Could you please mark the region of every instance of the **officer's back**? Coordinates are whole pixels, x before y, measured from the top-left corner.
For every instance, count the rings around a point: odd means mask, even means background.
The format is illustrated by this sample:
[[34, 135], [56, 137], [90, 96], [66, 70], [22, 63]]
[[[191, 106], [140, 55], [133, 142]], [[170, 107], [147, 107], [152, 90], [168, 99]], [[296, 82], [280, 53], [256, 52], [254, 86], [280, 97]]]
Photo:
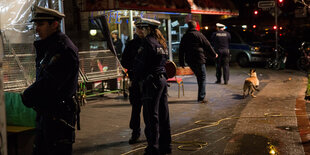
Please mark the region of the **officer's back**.
[[213, 33], [211, 38], [212, 42], [212, 44], [216, 50], [221, 49], [229, 49], [229, 45], [231, 38], [231, 36], [229, 32], [223, 30], [224, 26], [223, 28], [221, 28], [217, 31]]

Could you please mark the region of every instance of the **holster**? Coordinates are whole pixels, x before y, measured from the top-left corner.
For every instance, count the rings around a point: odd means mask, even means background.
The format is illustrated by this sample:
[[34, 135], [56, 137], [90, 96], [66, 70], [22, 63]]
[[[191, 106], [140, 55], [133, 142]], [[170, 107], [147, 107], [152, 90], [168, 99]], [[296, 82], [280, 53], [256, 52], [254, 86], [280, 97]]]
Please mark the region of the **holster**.
[[158, 89], [158, 85], [157, 87], [155, 81], [162, 77], [163, 76], [165, 75], [161, 74], [155, 75], [149, 74], [146, 78], [146, 79], [142, 81], [141, 86], [140, 86], [142, 89], [141, 94], [142, 92], [142, 100], [147, 101], [152, 99], [155, 94], [157, 89]]
[[72, 97], [72, 98], [74, 102], [76, 109], [75, 110], [76, 120], [77, 130], [80, 130], [80, 114], [81, 110], [80, 105], [77, 101], [77, 97], [75, 96]]
[[80, 103], [79, 105], [76, 99], [76, 96], [71, 96], [73, 97], [69, 98], [60, 101], [55, 104], [55, 107], [49, 110], [47, 109], [44, 110], [40, 109], [37, 110], [38, 112], [47, 117], [51, 118], [56, 121], [58, 121], [65, 126], [72, 129], [73, 130], [75, 130], [75, 124], [77, 125], [77, 129], [80, 130]]

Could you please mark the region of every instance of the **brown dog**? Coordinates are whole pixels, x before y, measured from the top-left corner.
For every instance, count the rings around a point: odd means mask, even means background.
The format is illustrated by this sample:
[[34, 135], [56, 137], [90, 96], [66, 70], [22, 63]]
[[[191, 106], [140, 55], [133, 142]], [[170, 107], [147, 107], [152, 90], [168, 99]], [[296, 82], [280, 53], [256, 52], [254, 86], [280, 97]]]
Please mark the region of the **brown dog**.
[[245, 98], [245, 94], [247, 89], [248, 91], [248, 96], [251, 92], [251, 95], [254, 99], [256, 96], [254, 94], [255, 91], [260, 91], [257, 88], [259, 84], [259, 81], [257, 77], [256, 70], [254, 69], [250, 69], [250, 77], [245, 79], [244, 85], [243, 88], [243, 98]]

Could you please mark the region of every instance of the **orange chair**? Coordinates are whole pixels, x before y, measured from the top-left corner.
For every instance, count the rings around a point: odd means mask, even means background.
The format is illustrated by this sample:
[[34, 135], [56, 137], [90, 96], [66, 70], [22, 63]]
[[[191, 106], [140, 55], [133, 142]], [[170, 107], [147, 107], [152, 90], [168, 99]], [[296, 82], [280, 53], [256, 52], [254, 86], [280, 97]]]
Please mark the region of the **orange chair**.
[[178, 85], [178, 98], [180, 98], [180, 89], [182, 85], [183, 95], [184, 97], [184, 90], [183, 79], [179, 77], [175, 77], [177, 76], [167, 79], [167, 82], [170, 83], [177, 83]]

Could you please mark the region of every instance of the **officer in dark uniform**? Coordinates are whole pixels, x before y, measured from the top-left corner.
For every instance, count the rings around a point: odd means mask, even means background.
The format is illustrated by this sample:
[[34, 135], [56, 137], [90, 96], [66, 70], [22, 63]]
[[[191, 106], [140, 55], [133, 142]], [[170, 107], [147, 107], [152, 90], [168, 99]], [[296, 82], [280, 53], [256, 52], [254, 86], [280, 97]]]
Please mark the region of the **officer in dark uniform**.
[[171, 153], [171, 134], [170, 127], [169, 112], [167, 98], [167, 88], [165, 64], [167, 60], [168, 56], [167, 46], [166, 41], [158, 28], [160, 22], [156, 20], [141, 18], [135, 22], [137, 29], [140, 29], [145, 37], [142, 43], [142, 47], [138, 49], [138, 54], [135, 59], [133, 67], [133, 71], [135, 78], [139, 81], [141, 81], [140, 86], [142, 94], [143, 112], [144, 119], [145, 125], [145, 133], [147, 140], [148, 145], [145, 150], [145, 154], [164, 154]]
[[140, 122], [141, 118], [140, 117], [142, 105], [141, 99], [141, 95], [139, 87], [139, 81], [136, 80], [133, 73], [133, 66], [135, 58], [138, 53], [138, 49], [142, 46], [142, 38], [144, 37], [142, 31], [139, 29], [137, 29], [133, 40], [128, 41], [128, 42], [125, 47], [124, 51], [122, 55], [121, 63], [123, 67], [127, 69], [127, 72], [131, 82], [131, 84], [129, 88], [129, 96], [130, 104], [132, 105], [132, 109], [130, 123], [129, 125], [132, 130], [132, 135], [129, 141], [129, 144], [132, 144], [137, 143], [141, 133]]
[[111, 33], [111, 37], [112, 37], [113, 44], [115, 48], [118, 59], [120, 59], [122, 55], [122, 52], [123, 44], [121, 40], [118, 36], [118, 32], [117, 30], [113, 30]]
[[224, 32], [225, 26], [225, 25], [218, 23], [216, 24], [218, 31], [213, 33], [211, 37], [211, 41], [213, 46], [215, 50], [218, 54], [218, 58], [216, 60], [216, 76], [217, 80], [215, 83], [219, 84], [221, 83], [222, 71], [222, 67], [223, 69], [223, 77], [225, 86], [227, 83], [228, 85], [229, 77], [229, 63], [230, 57], [229, 48], [229, 44], [231, 40], [231, 36], [229, 32], [225, 31]]
[[41, 39], [34, 42], [34, 44], [36, 51], [36, 81], [23, 92], [21, 96], [24, 104], [28, 107], [32, 108], [37, 112], [36, 127], [36, 135], [33, 153], [35, 155], [68, 155], [72, 154], [72, 145], [75, 140], [76, 104], [75, 100], [73, 99], [76, 92], [78, 77], [79, 64], [78, 55], [78, 49], [65, 34], [60, 31], [60, 21], [65, 15], [55, 10], [36, 6], [34, 9], [34, 14], [31, 21], [35, 22], [36, 31]]

